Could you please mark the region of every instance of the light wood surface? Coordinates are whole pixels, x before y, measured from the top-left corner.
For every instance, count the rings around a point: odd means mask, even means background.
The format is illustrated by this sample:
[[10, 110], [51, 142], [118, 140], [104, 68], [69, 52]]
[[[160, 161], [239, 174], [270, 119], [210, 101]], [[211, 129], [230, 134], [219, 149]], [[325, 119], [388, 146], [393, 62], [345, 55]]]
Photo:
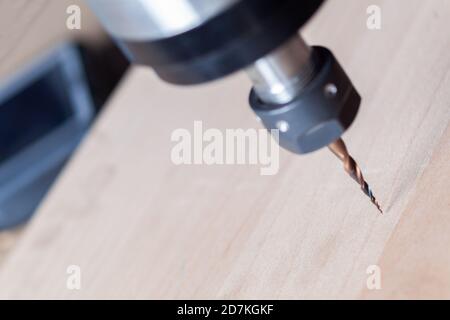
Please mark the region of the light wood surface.
[[[98, 41], [99, 37], [102, 33], [98, 23], [87, 8], [83, 0], [0, 0], [0, 77], [6, 77], [31, 60], [38, 54], [60, 41], [82, 38], [85, 41]], [[69, 5], [78, 5], [81, 9], [81, 30], [70, 30], [66, 28], [66, 20], [68, 16], [66, 10]]]
[[[347, 175], [331, 153], [325, 150], [303, 157], [281, 152], [280, 172], [274, 176], [260, 176], [257, 166], [176, 166], [170, 161], [171, 133], [178, 128], [192, 129], [194, 120], [202, 120], [206, 128], [250, 128], [259, 126], [246, 103], [250, 84], [243, 75], [235, 75], [221, 81], [193, 88], [180, 88], [164, 84], [148, 68], [136, 67], [131, 70], [86, 140], [0, 270], [0, 298], [377, 298], [450, 298], [450, 262], [448, 246], [450, 234], [449, 160], [450, 156], [450, 2], [446, 0], [345, 0], [331, 0], [303, 32], [309, 43], [325, 45], [333, 50], [364, 98], [357, 120], [345, 136], [349, 149], [360, 164], [386, 212], [382, 217]], [[366, 7], [375, 3], [382, 7], [382, 30], [372, 32], [366, 28]], [[371, 265], [381, 266], [382, 290], [371, 291], [366, 288], [367, 268]], [[82, 271], [82, 289], [73, 291], [66, 288], [68, 265], [79, 265]]]

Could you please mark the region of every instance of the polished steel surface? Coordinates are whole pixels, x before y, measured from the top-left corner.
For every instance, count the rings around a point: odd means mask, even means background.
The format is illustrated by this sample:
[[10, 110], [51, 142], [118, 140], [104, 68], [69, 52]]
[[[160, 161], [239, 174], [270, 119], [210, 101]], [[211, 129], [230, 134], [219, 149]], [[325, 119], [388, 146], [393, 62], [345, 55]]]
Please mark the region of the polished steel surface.
[[301, 92], [304, 87], [315, 76], [315, 68], [313, 60], [311, 57], [312, 50], [304, 41], [300, 36], [296, 35], [272, 52], [256, 61], [245, 70], [253, 83], [255, 92], [262, 101], [269, 103], [281, 104], [290, 102]]
[[204, 22], [222, 12], [241, 0], [87, 0], [89, 5], [102, 22], [105, 27], [113, 36], [123, 39], [139, 41], [147, 41], [170, 37], [189, 30], [198, 26]]

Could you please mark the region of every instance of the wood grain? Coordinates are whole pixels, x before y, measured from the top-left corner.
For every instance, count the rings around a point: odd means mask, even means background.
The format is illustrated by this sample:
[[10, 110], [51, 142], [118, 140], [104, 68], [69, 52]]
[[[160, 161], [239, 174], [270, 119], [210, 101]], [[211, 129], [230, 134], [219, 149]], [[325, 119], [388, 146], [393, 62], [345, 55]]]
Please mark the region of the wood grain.
[[[74, 39], [83, 39], [83, 41], [98, 41], [101, 32], [98, 24], [82, 0], [0, 0], [0, 77], [5, 77], [16, 72], [16, 70], [31, 60], [38, 54], [59, 42]], [[66, 27], [66, 20], [68, 16], [66, 12], [66, 8], [73, 4], [80, 6], [82, 14], [81, 17], [81, 30], [68, 30]]]
[[419, 178], [412, 198], [403, 214], [401, 219], [387, 244], [379, 263], [381, 270], [387, 270], [383, 273], [383, 291], [363, 291], [363, 298], [380, 298], [403, 299], [407, 298], [428, 299], [450, 298], [450, 276], [449, 272], [450, 258], [448, 251], [448, 244], [450, 240], [450, 192], [448, 187], [450, 176], [449, 156], [450, 144], [450, 125], [436, 148], [435, 153], [423, 173]]
[[[360, 164], [387, 213], [381, 217], [327, 149], [302, 158], [282, 151], [279, 174], [261, 177], [257, 166], [176, 166], [170, 161], [171, 133], [178, 128], [192, 129], [193, 121], [202, 120], [206, 128], [250, 128], [258, 126], [247, 104], [249, 83], [242, 73], [204, 86], [180, 88], [164, 84], [148, 68], [138, 67], [132, 69], [75, 157], [0, 272], [0, 298], [363, 298], [450, 298], [448, 243], [450, 205], [448, 196], [450, 141], [450, 40], [450, 1], [388, 0], [381, 1], [329, 1], [303, 33], [310, 43], [325, 45], [334, 51], [364, 98], [357, 120], [345, 136], [349, 149]], [[382, 30], [372, 32], [366, 28], [366, 7], [374, 3], [382, 6]], [[367, 266], [378, 264], [382, 269], [383, 289], [376, 292], [366, 290]], [[82, 268], [82, 290], [72, 292], [66, 288], [66, 267], [74, 264]]]

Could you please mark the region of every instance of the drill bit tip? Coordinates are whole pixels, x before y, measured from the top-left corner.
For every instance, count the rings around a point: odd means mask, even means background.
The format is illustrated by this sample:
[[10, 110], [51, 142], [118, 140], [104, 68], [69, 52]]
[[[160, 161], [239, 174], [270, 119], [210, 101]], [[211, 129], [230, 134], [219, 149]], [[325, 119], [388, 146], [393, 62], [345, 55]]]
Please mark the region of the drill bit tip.
[[[362, 187], [363, 190], [368, 196], [371, 200], [371, 201], [377, 208], [379, 210], [382, 215], [383, 213], [383, 211], [380, 205], [375, 197], [372, 192], [372, 191], [368, 185], [367, 182], [364, 182], [365, 185], [363, 189]], [[367, 193], [366, 191], [367, 189]]]
[[371, 201], [383, 215], [383, 211], [368, 184], [364, 178], [361, 170], [354, 159], [350, 155], [343, 140], [339, 139], [329, 145], [329, 149], [343, 162], [345, 171], [358, 183], [359, 183], [363, 192], [369, 197]]

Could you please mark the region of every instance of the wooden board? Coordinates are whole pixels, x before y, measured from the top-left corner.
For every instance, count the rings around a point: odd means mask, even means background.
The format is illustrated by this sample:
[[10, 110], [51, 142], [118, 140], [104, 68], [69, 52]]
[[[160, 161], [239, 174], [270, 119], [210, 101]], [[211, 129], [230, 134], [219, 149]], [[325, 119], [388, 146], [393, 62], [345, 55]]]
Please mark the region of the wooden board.
[[[450, 229], [449, 219], [450, 95], [450, 2], [446, 0], [362, 0], [332, 1], [328, 2], [303, 33], [310, 43], [325, 45], [334, 51], [364, 98], [357, 120], [345, 136], [349, 149], [360, 164], [387, 213], [381, 217], [329, 151], [323, 150], [302, 158], [282, 151], [279, 172], [276, 176], [261, 176], [257, 166], [176, 166], [170, 161], [171, 133], [178, 128], [192, 129], [194, 120], [201, 120], [207, 128], [250, 128], [259, 126], [247, 104], [249, 81], [241, 74], [211, 84], [190, 88], [180, 88], [164, 84], [148, 68], [138, 67], [132, 69], [95, 126], [0, 271], [0, 298], [393, 298], [450, 298], [449, 258], [447, 246]], [[374, 32], [366, 28], [366, 7], [375, 3], [382, 7], [382, 29]], [[381, 267], [382, 290], [371, 291], [366, 288], [367, 269], [371, 264]], [[82, 290], [68, 290], [66, 268], [71, 265], [81, 266]]]
[[[85, 41], [99, 41], [99, 37], [102, 33], [100, 30], [99, 25], [85, 5], [83, 0], [0, 0], [0, 77], [5, 77], [16, 72], [17, 68], [21, 67], [50, 46], [62, 41], [81, 38]], [[66, 10], [69, 5], [78, 5], [81, 9], [81, 30], [70, 30], [66, 28], [66, 20], [68, 16]]]

